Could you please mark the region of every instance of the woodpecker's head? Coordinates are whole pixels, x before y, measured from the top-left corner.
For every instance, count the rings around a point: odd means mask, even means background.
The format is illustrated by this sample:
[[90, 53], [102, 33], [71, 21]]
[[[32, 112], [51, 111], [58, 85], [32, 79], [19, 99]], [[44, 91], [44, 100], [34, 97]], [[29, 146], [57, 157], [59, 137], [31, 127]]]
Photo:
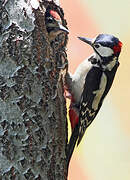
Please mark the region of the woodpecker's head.
[[48, 9], [46, 12], [45, 17], [45, 21], [47, 30], [49, 34], [50, 37], [51, 35], [51, 39], [53, 39], [59, 34], [63, 32], [67, 34], [68, 33], [69, 33], [68, 29], [62, 25], [62, 20], [57, 12], [51, 9]]
[[106, 59], [107, 57], [107, 59], [111, 57], [114, 58], [112, 57], [117, 57], [117, 59], [121, 51], [122, 43], [119, 41], [120, 40], [112, 35], [106, 34], [99, 34], [96, 38], [90, 39], [91, 38], [77, 37], [81, 40], [92, 46], [95, 52], [101, 59]]

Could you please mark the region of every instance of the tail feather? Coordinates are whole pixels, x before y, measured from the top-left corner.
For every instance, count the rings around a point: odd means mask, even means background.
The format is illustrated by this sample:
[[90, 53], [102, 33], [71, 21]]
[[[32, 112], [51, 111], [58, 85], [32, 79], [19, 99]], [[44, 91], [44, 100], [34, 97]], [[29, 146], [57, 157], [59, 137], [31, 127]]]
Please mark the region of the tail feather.
[[69, 163], [73, 153], [78, 137], [79, 133], [79, 128], [78, 124], [77, 124], [74, 129], [71, 136], [67, 149], [67, 169], [69, 167]]
[[83, 130], [80, 126], [79, 131], [79, 133], [77, 141], [77, 147], [79, 145], [84, 135], [85, 129], [83, 127]]

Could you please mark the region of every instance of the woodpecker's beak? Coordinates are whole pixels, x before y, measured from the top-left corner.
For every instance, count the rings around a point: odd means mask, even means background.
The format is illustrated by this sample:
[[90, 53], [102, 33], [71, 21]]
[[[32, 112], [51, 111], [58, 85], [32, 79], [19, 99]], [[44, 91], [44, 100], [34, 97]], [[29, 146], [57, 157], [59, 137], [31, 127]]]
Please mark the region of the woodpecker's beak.
[[59, 29], [67, 33], [69, 33], [69, 30], [66, 28], [60, 23], [58, 23], [59, 27]]
[[93, 39], [81, 37], [78, 37], [80, 40], [90, 45], [91, 47], [93, 43], [92, 42]]

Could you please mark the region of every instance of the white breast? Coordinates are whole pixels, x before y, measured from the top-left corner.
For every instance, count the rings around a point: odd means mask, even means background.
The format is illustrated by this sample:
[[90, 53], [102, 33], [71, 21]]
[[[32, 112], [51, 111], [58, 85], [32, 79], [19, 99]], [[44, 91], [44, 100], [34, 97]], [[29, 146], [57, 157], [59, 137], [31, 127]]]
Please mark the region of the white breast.
[[90, 61], [87, 60], [89, 59], [85, 59], [78, 67], [75, 72], [73, 76], [72, 74], [72, 82], [73, 84], [72, 89], [72, 93], [75, 101], [77, 104], [80, 100], [81, 95], [83, 91], [85, 80], [86, 76], [90, 69], [91, 69], [92, 65]]

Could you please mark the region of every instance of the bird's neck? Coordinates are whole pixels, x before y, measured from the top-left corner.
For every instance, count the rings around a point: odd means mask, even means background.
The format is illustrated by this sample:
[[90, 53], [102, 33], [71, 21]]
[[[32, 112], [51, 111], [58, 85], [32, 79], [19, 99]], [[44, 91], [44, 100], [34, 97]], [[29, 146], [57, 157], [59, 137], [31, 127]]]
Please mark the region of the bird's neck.
[[108, 57], [102, 57], [95, 53], [94, 56], [95, 61], [96, 59], [96, 64], [95, 62], [94, 66], [104, 69], [102, 70], [106, 70], [111, 71], [115, 65], [116, 64], [118, 63], [118, 58], [114, 56]]

